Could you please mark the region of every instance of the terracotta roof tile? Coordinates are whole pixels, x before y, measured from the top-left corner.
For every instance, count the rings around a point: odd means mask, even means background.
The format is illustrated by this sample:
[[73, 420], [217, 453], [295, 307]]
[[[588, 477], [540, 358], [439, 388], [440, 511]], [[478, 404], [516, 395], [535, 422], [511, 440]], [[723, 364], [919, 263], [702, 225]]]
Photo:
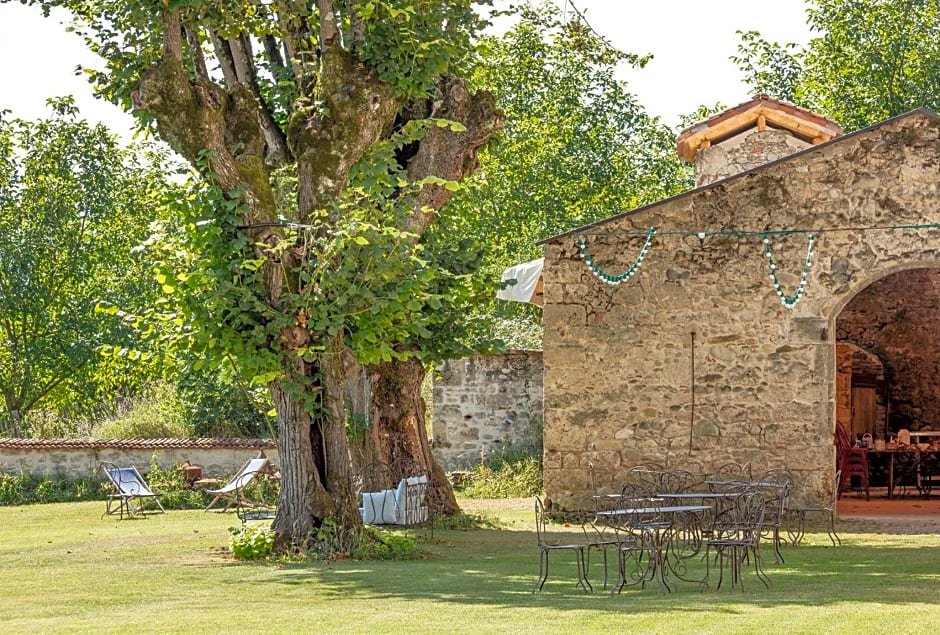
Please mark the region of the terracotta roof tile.
[[677, 138], [677, 154], [685, 161], [694, 162], [696, 152], [700, 149], [709, 147], [753, 127], [769, 126], [786, 130], [797, 137], [814, 144], [830, 140], [842, 135], [842, 128], [836, 123], [820, 115], [795, 105], [775, 99], [763, 94], [758, 94], [751, 100], [717, 114], [682, 131]]
[[149, 450], [178, 448], [183, 449], [276, 449], [276, 443], [268, 439], [215, 438], [194, 438], [184, 439], [178, 438], [146, 439], [39, 439], [0, 438], [0, 449], [132, 449]]

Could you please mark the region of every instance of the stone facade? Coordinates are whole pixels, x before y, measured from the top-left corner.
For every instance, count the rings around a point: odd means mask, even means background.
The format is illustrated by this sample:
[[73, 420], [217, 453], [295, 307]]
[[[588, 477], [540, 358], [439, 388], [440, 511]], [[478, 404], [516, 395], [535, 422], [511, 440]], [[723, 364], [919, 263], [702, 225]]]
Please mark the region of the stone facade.
[[161, 468], [168, 469], [187, 462], [203, 467], [203, 476], [220, 479], [223, 483], [238, 471], [247, 461], [262, 451], [276, 466], [278, 454], [274, 441], [235, 439], [184, 439], [70, 440], [0, 439], [0, 473], [15, 474], [27, 474], [49, 478], [65, 478], [73, 480], [98, 477], [100, 462], [110, 462], [120, 466], [135, 466], [145, 476], [149, 471], [153, 456]]
[[790, 155], [809, 147], [809, 143], [795, 137], [786, 131], [769, 128], [762, 131], [752, 128], [720, 143], [701, 150], [696, 155], [696, 185], [699, 186], [718, 181]]
[[498, 454], [510, 448], [540, 449], [542, 426], [542, 354], [538, 351], [515, 351], [445, 362], [435, 374], [433, 393], [433, 455], [445, 471], [463, 470], [489, 456]]
[[[726, 461], [749, 461], [757, 470], [784, 464], [798, 474], [796, 501], [825, 500], [832, 491], [835, 451], [832, 441], [835, 422], [835, 348], [838, 316], [853, 298], [884, 277], [940, 267], [940, 229], [879, 230], [862, 228], [940, 224], [940, 117], [919, 110], [663, 201], [545, 241], [544, 365], [545, 373], [544, 479], [547, 496], [564, 505], [590, 489], [588, 465], [594, 463], [601, 486], [622, 482], [631, 466], [650, 462], [706, 473]], [[791, 308], [783, 305], [773, 286], [762, 231], [815, 230], [815, 248], [803, 298]], [[777, 277], [787, 295], [797, 290], [809, 243], [806, 232], [770, 235]], [[632, 266], [651, 225], [659, 231], [637, 273], [622, 285], [609, 285], [596, 278], [580, 256], [577, 238], [582, 238], [597, 267], [616, 275]]]

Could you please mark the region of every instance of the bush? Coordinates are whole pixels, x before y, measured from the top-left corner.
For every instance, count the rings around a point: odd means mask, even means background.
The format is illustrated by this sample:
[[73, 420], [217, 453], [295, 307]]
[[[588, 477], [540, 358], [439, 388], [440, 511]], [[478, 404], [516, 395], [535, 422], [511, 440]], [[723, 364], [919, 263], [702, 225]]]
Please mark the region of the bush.
[[491, 518], [483, 514], [474, 514], [458, 513], [458, 514], [442, 516], [434, 520], [442, 529], [467, 531], [487, 528], [491, 529], [495, 529], [499, 528], [499, 523]]
[[150, 471], [146, 478], [153, 492], [160, 494], [160, 501], [165, 509], [196, 509], [205, 507], [208, 503], [207, 495], [201, 490], [195, 490], [188, 487], [185, 481], [185, 476], [178, 465], [167, 468], [162, 468], [157, 464], [158, 454], [154, 453], [151, 460]]
[[271, 529], [263, 527], [246, 525], [229, 529], [231, 534], [230, 547], [234, 557], [243, 560], [258, 560], [270, 558], [274, 554], [275, 534]]
[[131, 400], [116, 417], [95, 426], [93, 436], [99, 438], [125, 439], [130, 438], [188, 438], [193, 436], [193, 428], [188, 419], [187, 410], [173, 386], [163, 382], [151, 384], [141, 395]]
[[94, 500], [104, 498], [104, 491], [100, 483], [88, 479], [72, 480], [64, 478], [49, 479], [44, 477], [38, 477], [26, 474], [18, 476], [0, 473], [0, 505], [4, 506], [40, 503], [67, 502]]
[[352, 557], [362, 560], [407, 560], [421, 557], [421, 553], [418, 548], [418, 542], [413, 532], [409, 530], [400, 531], [380, 529], [373, 526], [365, 526], [362, 537], [351, 553]]
[[506, 452], [476, 466], [470, 470], [462, 485], [455, 487], [455, 491], [468, 498], [513, 498], [534, 496], [540, 494], [542, 489], [542, 466], [541, 459], [523, 450]]

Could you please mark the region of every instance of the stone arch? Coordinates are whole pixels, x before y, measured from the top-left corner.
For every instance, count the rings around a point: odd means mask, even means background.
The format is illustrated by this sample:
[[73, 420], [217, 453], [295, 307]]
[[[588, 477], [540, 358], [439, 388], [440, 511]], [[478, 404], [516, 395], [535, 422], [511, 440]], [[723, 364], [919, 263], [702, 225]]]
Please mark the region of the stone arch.
[[[887, 346], [879, 345], [878, 337], [891, 338], [900, 329], [911, 329], [910, 324], [898, 324], [898, 312], [940, 314], [940, 258], [916, 258], [890, 264], [852, 277], [844, 292], [832, 294], [824, 314], [831, 344], [828, 348], [832, 358], [831, 377], [833, 395], [830, 428], [834, 433], [836, 424], [852, 416], [844, 409], [851, 408], [852, 388], [840, 374], [838, 346], [849, 342], [877, 357], [885, 366], [885, 387], [876, 386], [876, 391], [884, 389], [885, 395], [875, 394], [878, 408], [885, 407], [877, 416], [885, 418], [872, 433], [875, 438], [890, 436], [900, 425], [891, 423], [892, 402], [898, 373], [912, 372], [907, 367], [899, 368]], [[881, 312], [869, 317], [869, 324], [856, 324], [854, 331], [882, 331], [864, 338], [846, 336], [854, 329], [846, 327], [845, 320], [853, 320], [853, 305], [861, 305]], [[927, 411], [938, 412], [932, 421], [905, 422], [904, 427], [915, 429], [923, 427], [940, 428], [940, 383], [936, 387], [936, 405]], [[940, 341], [936, 347], [929, 345], [936, 369], [940, 370]], [[876, 465], [872, 467], [876, 483], [882, 470]], [[889, 348], [896, 349], [905, 347], [902, 343]], [[929, 280], [929, 288], [924, 287], [924, 280]], [[842, 364], [846, 363], [844, 350]], [[921, 322], [928, 325], [922, 316]]]
[[915, 429], [940, 427], [940, 386], [937, 381], [940, 364], [940, 343], [935, 335], [936, 316], [940, 313], [940, 262], [931, 266], [897, 268], [872, 282], [853, 296], [836, 317], [834, 335], [837, 341], [850, 341], [879, 355], [885, 363], [888, 409], [885, 425], [885, 433], [902, 428]]
[[827, 338], [831, 345], [828, 349], [827, 360], [832, 380], [832, 389], [830, 393], [833, 397], [829, 430], [834, 434], [836, 421], [835, 402], [835, 348], [838, 338], [837, 332], [839, 319], [845, 309], [861, 294], [881, 281], [891, 276], [917, 270], [934, 270], [940, 273], [940, 254], [936, 257], [911, 259], [898, 262], [888, 263], [881, 267], [850, 276], [845, 284], [845, 288], [828, 296], [821, 309], [821, 314], [826, 325]]

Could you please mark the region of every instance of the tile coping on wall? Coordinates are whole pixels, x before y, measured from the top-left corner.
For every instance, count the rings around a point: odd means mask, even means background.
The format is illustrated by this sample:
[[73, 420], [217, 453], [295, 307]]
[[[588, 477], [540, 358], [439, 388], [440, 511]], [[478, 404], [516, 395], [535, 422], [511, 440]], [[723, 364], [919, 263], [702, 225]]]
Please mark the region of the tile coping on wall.
[[277, 447], [275, 441], [268, 439], [212, 438], [112, 439], [42, 439], [0, 438], [0, 449], [93, 449], [98, 448], [121, 449], [160, 449], [175, 448], [186, 449], [190, 448], [241, 449], [273, 449]]

